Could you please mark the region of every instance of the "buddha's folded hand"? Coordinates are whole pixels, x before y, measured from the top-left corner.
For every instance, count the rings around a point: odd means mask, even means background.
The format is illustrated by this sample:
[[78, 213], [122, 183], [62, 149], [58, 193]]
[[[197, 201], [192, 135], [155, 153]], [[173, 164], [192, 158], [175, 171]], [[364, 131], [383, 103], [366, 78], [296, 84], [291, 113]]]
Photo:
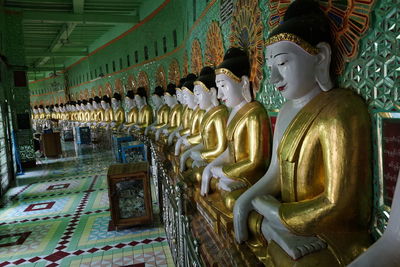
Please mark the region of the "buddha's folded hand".
[[241, 181], [237, 181], [226, 177], [221, 177], [218, 184], [219, 189], [230, 192], [236, 190], [246, 187], [246, 185], [245, 183]]

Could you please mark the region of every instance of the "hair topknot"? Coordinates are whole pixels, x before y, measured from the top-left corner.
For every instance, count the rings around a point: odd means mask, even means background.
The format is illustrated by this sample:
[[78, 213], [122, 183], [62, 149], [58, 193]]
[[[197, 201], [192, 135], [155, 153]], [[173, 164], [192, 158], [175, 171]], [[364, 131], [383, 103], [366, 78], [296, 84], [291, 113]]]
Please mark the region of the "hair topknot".
[[164, 92], [163, 88], [160, 86], [156, 86], [158, 87], [155, 87], [153, 95], [154, 94], [160, 96], [160, 97], [163, 96]]

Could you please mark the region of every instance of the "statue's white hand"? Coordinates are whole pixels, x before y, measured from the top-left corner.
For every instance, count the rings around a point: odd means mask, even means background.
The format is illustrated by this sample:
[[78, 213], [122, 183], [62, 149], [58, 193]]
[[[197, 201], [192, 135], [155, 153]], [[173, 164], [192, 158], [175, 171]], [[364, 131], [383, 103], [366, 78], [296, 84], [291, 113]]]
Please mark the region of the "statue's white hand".
[[195, 151], [197, 150], [193, 151], [192, 151], [190, 156], [193, 160], [198, 161], [204, 161], [202, 157], [201, 158], [201, 154], [200, 151]]
[[170, 134], [168, 138], [168, 145], [171, 145], [173, 141], [173, 139], [176, 135], [174, 131], [173, 133]]
[[273, 223], [274, 227], [281, 229], [286, 229], [286, 227], [282, 224], [279, 213], [279, 209], [281, 205], [281, 203], [272, 196], [270, 195], [262, 195], [264, 196], [259, 196], [253, 199], [251, 203], [252, 203], [253, 207], [255, 210], [266, 218], [267, 218], [270, 223]]
[[185, 146], [186, 147], [190, 146], [190, 144], [187, 139], [186, 137], [182, 137], [182, 142]]
[[241, 181], [237, 181], [229, 178], [223, 177], [219, 179], [218, 187], [221, 189], [229, 192], [240, 189], [246, 187], [246, 185], [245, 183]]
[[208, 193], [209, 189], [209, 187], [210, 181], [212, 177], [211, 170], [210, 171], [211, 167], [209, 164], [204, 170], [202, 175], [201, 186], [201, 195], [204, 196]]
[[180, 160], [180, 172], [183, 172], [186, 168], [186, 161], [189, 157], [190, 155], [190, 151], [186, 151], [181, 155]]
[[197, 168], [195, 167], [199, 168], [207, 165], [207, 164], [204, 160], [198, 161], [200, 160], [194, 160], [192, 164], [192, 168]]
[[268, 219], [269, 218], [264, 218], [262, 225], [262, 231], [267, 240], [274, 240], [291, 258], [295, 260], [301, 257], [316, 251], [326, 248], [326, 243], [322, 240], [317, 237], [313, 236], [302, 236], [296, 235], [291, 232], [287, 228], [281, 229], [274, 226]]
[[222, 170], [222, 166], [215, 166], [211, 168], [211, 175], [212, 173], [213, 177], [218, 178], [226, 177], [227, 178], [223, 172]]

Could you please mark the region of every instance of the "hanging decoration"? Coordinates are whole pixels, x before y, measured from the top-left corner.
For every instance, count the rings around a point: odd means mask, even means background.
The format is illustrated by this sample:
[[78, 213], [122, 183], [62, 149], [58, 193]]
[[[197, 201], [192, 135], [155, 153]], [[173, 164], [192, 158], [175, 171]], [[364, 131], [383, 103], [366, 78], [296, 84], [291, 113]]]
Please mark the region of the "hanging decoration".
[[102, 85], [98, 85], [98, 90], [97, 88], [98, 92], [97, 93], [100, 98], [104, 96], [105, 92], [104, 94], [103, 86]]
[[200, 43], [198, 39], [195, 39], [192, 44], [191, 53], [191, 72], [196, 74], [197, 75], [199, 74], [203, 66], [202, 53], [201, 47]]
[[137, 87], [138, 87], [137, 82], [133, 74], [130, 74], [128, 77], [127, 81], [126, 88], [127, 91], [131, 90], [136, 91]]
[[208, 28], [206, 39], [205, 63], [206, 66], [214, 66], [214, 67], [218, 65], [222, 62], [224, 54], [224, 50], [222, 37], [221, 30], [218, 23], [219, 22], [213, 21]]
[[167, 87], [167, 83], [166, 74], [163, 66], [161, 65], [159, 65], [156, 71], [156, 85], [163, 86], [161, 87], [165, 88]]
[[105, 94], [109, 96], [110, 98], [113, 94], [113, 92], [112, 85], [109, 83], [111, 82], [107, 82], [105, 85], [104, 91], [105, 89]]
[[114, 88], [115, 92], [117, 92], [122, 95], [124, 94], [124, 89], [121, 81], [118, 77], [114, 82], [115, 90]]
[[264, 57], [263, 52], [264, 48], [263, 31], [263, 24], [261, 18], [261, 10], [259, 9], [258, 0], [238, 0], [235, 5], [235, 6], [232, 18], [230, 42], [232, 47], [239, 47], [245, 50], [249, 53], [251, 68], [250, 79], [252, 83], [253, 93], [254, 95], [260, 88], [263, 77], [263, 72], [262, 70], [264, 62]]
[[91, 89], [91, 97], [94, 98], [96, 96], [97, 92], [96, 88], [94, 85]]
[[187, 76], [189, 72], [188, 63], [188, 55], [186, 50], [183, 57], [183, 61], [182, 65], [183, 65], [182, 70], [182, 74], [185, 78]]
[[140, 71], [137, 78], [138, 82], [138, 86], [140, 87], [144, 87], [146, 90], [148, 96], [149, 96], [150, 88], [150, 84], [147, 73], [144, 71]]
[[[333, 45], [336, 49], [333, 54], [333, 67], [336, 74], [341, 74], [344, 69], [345, 63], [354, 60], [358, 53], [358, 47], [360, 39], [368, 30], [371, 18], [372, 7], [376, 1], [372, 0], [335, 1], [331, 0], [319, 0], [320, 7], [324, 11], [328, 18], [333, 32]], [[292, 1], [288, 0], [272, 0], [268, 2], [270, 13], [271, 14], [268, 20], [268, 24], [271, 29], [275, 28], [283, 19], [285, 12]]]
[[[169, 83], [173, 83], [177, 85], [179, 84], [180, 77], [180, 73], [178, 61], [176, 59], [172, 59], [172, 60], [169, 66], [168, 71], [168, 81]], [[164, 89], [166, 89], [165, 87]]]

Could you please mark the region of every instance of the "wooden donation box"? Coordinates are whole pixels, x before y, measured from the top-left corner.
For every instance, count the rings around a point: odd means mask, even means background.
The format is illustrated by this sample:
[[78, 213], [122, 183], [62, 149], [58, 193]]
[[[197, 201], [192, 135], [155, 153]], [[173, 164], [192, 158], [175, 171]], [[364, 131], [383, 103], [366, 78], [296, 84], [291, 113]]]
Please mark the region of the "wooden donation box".
[[116, 229], [141, 224], [146, 224], [152, 222], [153, 217], [152, 210], [151, 191], [149, 179], [149, 167], [147, 162], [134, 162], [136, 163], [120, 164], [116, 164], [109, 167], [107, 176], [109, 191], [109, 198], [111, 211], [111, 215], [113, 224]]
[[41, 135], [41, 139], [43, 152], [46, 157], [54, 157], [59, 156], [62, 152], [60, 138], [60, 134], [59, 132], [56, 132], [52, 133], [44, 133]]

